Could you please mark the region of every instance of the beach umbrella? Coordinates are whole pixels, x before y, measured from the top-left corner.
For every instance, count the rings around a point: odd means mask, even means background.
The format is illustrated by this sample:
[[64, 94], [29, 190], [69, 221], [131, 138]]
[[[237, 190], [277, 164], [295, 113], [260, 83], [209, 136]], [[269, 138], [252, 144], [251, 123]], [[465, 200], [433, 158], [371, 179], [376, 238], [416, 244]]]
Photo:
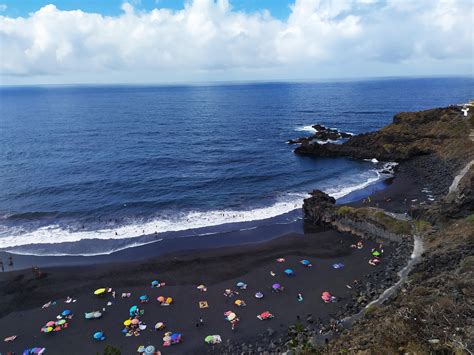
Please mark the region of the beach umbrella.
[[179, 342], [181, 338], [181, 334], [179, 333], [173, 333], [171, 336], [171, 340], [174, 342]]
[[231, 311], [228, 311], [224, 314], [226, 318], [226, 320], [231, 321], [235, 319], [236, 318], [236, 314], [235, 313]]
[[129, 312], [131, 316], [135, 314], [138, 309], [138, 306], [135, 305], [133, 306], [129, 309]]
[[126, 320], [122, 323], [127, 327], [131, 325], [132, 323], [133, 322], [129, 319]]
[[100, 289], [96, 289], [94, 292], [94, 295], [101, 295], [105, 293], [106, 292], [106, 288], [98, 288]]
[[139, 324], [139, 329], [143, 331], [144, 330], [147, 328], [147, 325], [143, 324]]
[[247, 284], [241, 281], [237, 283], [236, 286], [241, 289], [245, 289], [247, 286]]
[[171, 304], [173, 300], [171, 297], [168, 297], [166, 300], [166, 304]]
[[259, 292], [258, 291], [255, 295], [256, 298], [259, 299], [263, 298], [264, 297], [263, 293]]
[[146, 347], [144, 353], [147, 354], [153, 354], [155, 351], [155, 347], [152, 345], [150, 345]]
[[155, 280], [151, 282], [151, 286], [153, 287], [157, 287], [159, 284], [159, 282]]
[[214, 341], [214, 337], [211, 335], [209, 335], [205, 337], [204, 341], [209, 344], [213, 342]]
[[334, 269], [339, 269], [344, 267], [344, 264], [342, 263], [336, 263], [332, 265]]
[[163, 337], [163, 341], [166, 342], [170, 342], [171, 340], [171, 336], [170, 335], [166, 335]]
[[280, 263], [287, 261], [286, 260], [285, 258], [284, 258], [279, 258], [275, 260]]
[[372, 252], [372, 255], [377, 257], [381, 255], [382, 254], [378, 251], [376, 250]]
[[276, 283], [272, 285], [272, 289], [275, 290], [279, 290], [281, 287], [282, 286], [278, 283]]
[[96, 340], [101, 341], [105, 340], [105, 336], [103, 332], [99, 331], [93, 334], [93, 338]]
[[201, 284], [202, 285], [199, 285], [198, 284], [197, 289], [201, 291], [205, 291], [207, 289], [205, 285]]
[[292, 269], [288, 268], [289, 269], [285, 269], [284, 272], [286, 275], [290, 276], [294, 274], [294, 271]]
[[242, 305], [242, 300], [238, 299], [234, 302], [235, 305], [240, 306]]
[[138, 347], [137, 352], [140, 353], [144, 353], [145, 351], [145, 347], [142, 345]]
[[161, 303], [165, 302], [165, 298], [163, 296], [159, 296], [158, 298], [157, 296], [157, 301]]
[[62, 319], [58, 321], [57, 320], [56, 325], [62, 325], [66, 323], [66, 320]]
[[47, 328], [48, 327], [51, 327], [55, 325], [55, 322], [54, 321], [50, 321], [46, 323]]
[[136, 319], [131, 320], [131, 324], [135, 325], [139, 324], [139, 320], [135, 318]]
[[139, 297], [140, 301], [144, 301], [148, 300], [148, 299], [147, 295], [143, 295]]
[[41, 332], [46, 333], [48, 333], [52, 331], [53, 329], [53, 327], [49, 326], [51, 327], [45, 327], [41, 328]]
[[63, 316], [67, 316], [71, 314], [71, 311], [69, 310], [65, 310], [60, 314]]
[[300, 261], [302, 265], [307, 266], [311, 265], [310, 261], [306, 259], [304, 259]]

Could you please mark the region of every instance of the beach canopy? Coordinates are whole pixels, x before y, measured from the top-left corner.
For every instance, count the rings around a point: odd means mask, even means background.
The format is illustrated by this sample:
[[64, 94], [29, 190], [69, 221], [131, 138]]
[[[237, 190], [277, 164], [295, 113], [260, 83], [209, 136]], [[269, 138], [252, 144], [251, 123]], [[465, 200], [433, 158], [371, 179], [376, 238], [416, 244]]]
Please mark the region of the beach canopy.
[[281, 285], [278, 283], [276, 283], [272, 285], [272, 289], [277, 290], [281, 289]]
[[263, 293], [259, 292], [258, 291], [255, 295], [256, 298], [260, 299], [264, 297]]
[[122, 323], [127, 327], [131, 325], [132, 323], [133, 322], [129, 319], [126, 320]]
[[106, 292], [106, 288], [98, 288], [100, 289], [96, 289], [94, 292], [94, 295], [101, 295], [105, 293]]
[[105, 336], [103, 332], [99, 331], [93, 334], [93, 338], [96, 340], [101, 341], [105, 340]]
[[71, 311], [69, 310], [65, 310], [60, 314], [63, 316], [67, 316], [71, 314]]
[[287, 268], [289, 269], [285, 269], [284, 272], [286, 275], [290, 276], [294, 274], [294, 273], [293, 269]]

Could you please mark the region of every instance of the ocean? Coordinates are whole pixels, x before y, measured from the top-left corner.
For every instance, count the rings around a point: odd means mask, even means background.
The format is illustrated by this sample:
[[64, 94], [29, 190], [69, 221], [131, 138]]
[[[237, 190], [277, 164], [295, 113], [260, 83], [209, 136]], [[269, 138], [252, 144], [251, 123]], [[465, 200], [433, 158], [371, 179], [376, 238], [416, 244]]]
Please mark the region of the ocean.
[[356, 134], [376, 130], [389, 123], [397, 112], [418, 110], [465, 102], [473, 96], [474, 79], [470, 78], [424, 78], [306, 83], [268, 83], [148, 86], [49, 86], [0, 88], [0, 250], [32, 255], [97, 255], [171, 238], [181, 238], [184, 246], [187, 237], [257, 228], [265, 225], [302, 223], [301, 205], [309, 191], [318, 188], [341, 200], [357, 189], [369, 187], [384, 177], [379, 173], [384, 163], [361, 162], [348, 159], [319, 159], [295, 155], [287, 140], [311, 134], [311, 125], [316, 123]]

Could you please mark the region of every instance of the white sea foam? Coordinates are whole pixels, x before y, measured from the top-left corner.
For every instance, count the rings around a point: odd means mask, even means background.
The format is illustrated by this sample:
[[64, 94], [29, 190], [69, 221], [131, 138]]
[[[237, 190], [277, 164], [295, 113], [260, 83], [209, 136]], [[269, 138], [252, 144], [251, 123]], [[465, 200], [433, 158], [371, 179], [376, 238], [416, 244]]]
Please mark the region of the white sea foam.
[[[51, 225], [27, 232], [20, 229], [16, 231], [11, 229], [0, 237], [0, 249], [37, 244], [52, 244], [68, 242], [78, 242], [82, 240], [98, 239], [102, 240], [123, 239], [132, 238], [147, 234], [177, 231], [182, 231], [233, 223], [256, 221], [276, 217], [302, 207], [303, 199], [310, 195], [292, 193], [285, 196], [271, 206], [263, 207], [250, 210], [218, 210], [202, 212], [196, 211], [178, 215], [173, 217], [162, 217], [149, 221], [137, 221], [114, 229], [110, 228], [90, 231], [71, 231], [56, 225]], [[372, 170], [362, 183], [361, 182], [324, 189], [326, 193], [338, 199], [354, 191], [362, 189], [381, 179], [382, 175], [376, 170]], [[150, 241], [130, 244], [120, 248], [88, 255], [108, 254], [131, 247], [143, 245], [150, 243]], [[392, 167], [393, 163], [386, 163], [383, 168]], [[69, 254], [56, 254], [60, 256]]]
[[315, 129], [310, 125], [306, 125], [304, 126], [300, 126], [295, 128], [295, 131], [302, 131], [314, 133], [318, 131]]

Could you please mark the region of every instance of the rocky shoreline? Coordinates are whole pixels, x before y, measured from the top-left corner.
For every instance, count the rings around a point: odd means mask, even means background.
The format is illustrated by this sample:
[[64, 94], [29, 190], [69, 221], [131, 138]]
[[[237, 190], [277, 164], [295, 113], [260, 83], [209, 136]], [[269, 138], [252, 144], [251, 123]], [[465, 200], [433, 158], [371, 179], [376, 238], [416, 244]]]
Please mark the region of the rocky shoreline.
[[[474, 208], [473, 200], [474, 166], [474, 145], [468, 135], [474, 127], [474, 117], [464, 118], [458, 106], [395, 115], [393, 123], [378, 131], [351, 137], [341, 144], [333, 144], [330, 136], [298, 138], [287, 143], [299, 144], [294, 153], [319, 157], [349, 157], [355, 159], [373, 159], [400, 163], [399, 170], [409, 170], [414, 180], [411, 188], [427, 195], [425, 199], [411, 198], [408, 202], [402, 190], [398, 192], [398, 203], [379, 206], [379, 202], [390, 202], [392, 197], [378, 199], [375, 207], [367, 202], [338, 206], [333, 198], [320, 191], [313, 191], [303, 207], [307, 223], [328, 226], [340, 231], [349, 232], [359, 237], [385, 241], [395, 245], [395, 251], [385, 265], [367, 277], [364, 283], [352, 287], [354, 298], [325, 324], [315, 323], [311, 316], [290, 326], [286, 334], [276, 334], [272, 329], [243, 344], [226, 344], [225, 353], [293, 354], [298, 353], [374, 353], [375, 349], [383, 349], [388, 353], [431, 353], [435, 351], [462, 351], [471, 347], [474, 339], [473, 313], [467, 310], [474, 300], [474, 277], [467, 282], [461, 272], [474, 273]], [[412, 271], [401, 293], [393, 295], [384, 307], [376, 306], [366, 309], [362, 318], [350, 329], [343, 329], [341, 319], [358, 313], [399, 280], [398, 271], [402, 269], [413, 252], [413, 235], [423, 238], [428, 245], [424, 258]], [[439, 336], [448, 331], [454, 334], [441, 341]], [[449, 243], [443, 242], [447, 235], [452, 237]], [[316, 141], [325, 137], [325, 144]], [[415, 281], [423, 283], [422, 287], [415, 285]], [[442, 312], [442, 320], [435, 310]], [[429, 309], [424, 302], [431, 303]], [[431, 321], [430, 316], [439, 320]]]

